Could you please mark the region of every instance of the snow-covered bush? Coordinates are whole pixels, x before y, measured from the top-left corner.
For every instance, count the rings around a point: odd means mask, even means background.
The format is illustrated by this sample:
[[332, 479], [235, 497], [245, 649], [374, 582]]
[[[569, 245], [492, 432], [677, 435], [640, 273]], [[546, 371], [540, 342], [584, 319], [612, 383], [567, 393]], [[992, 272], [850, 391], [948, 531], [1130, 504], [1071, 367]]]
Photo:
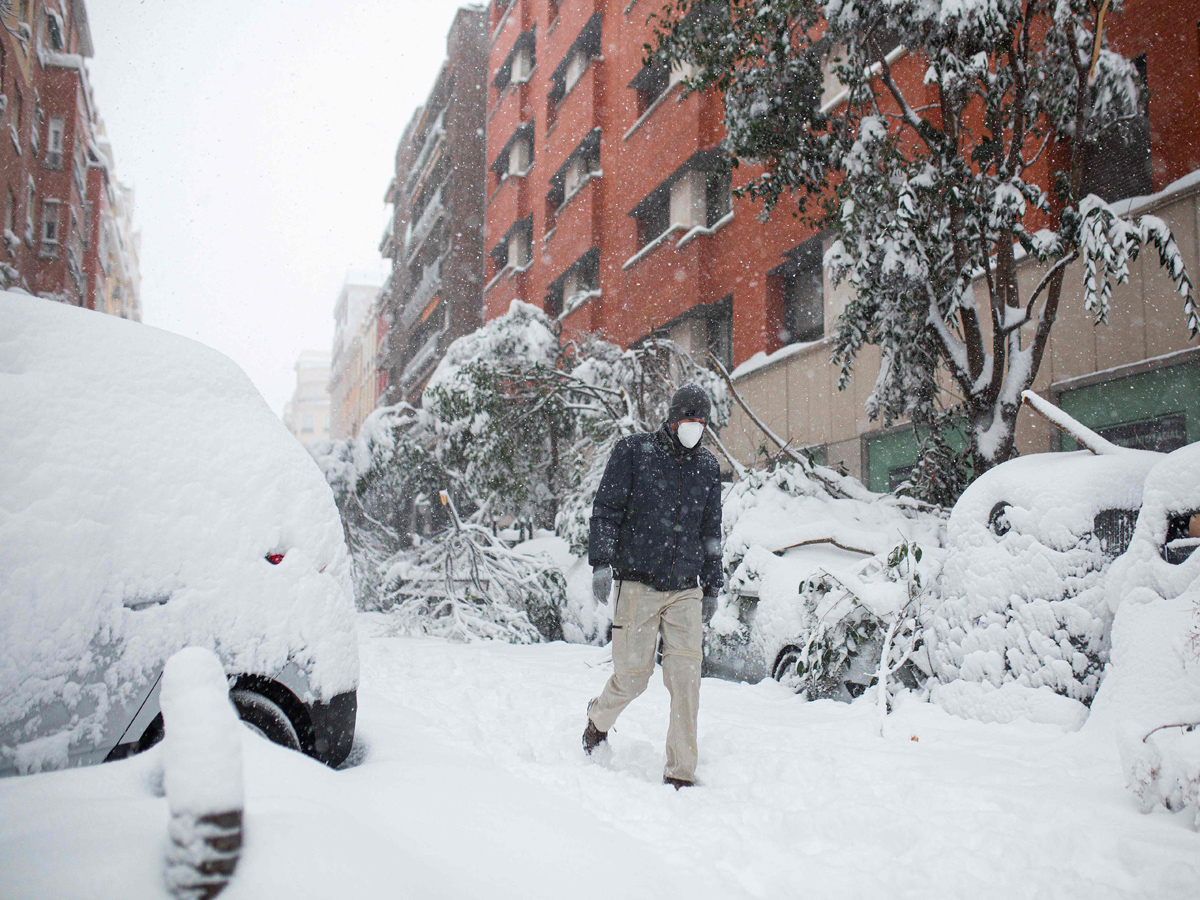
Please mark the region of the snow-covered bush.
[[1111, 611], [1104, 600], [1104, 582], [1113, 558], [1123, 550], [1142, 499], [1142, 485], [1148, 471], [1162, 456], [1150, 452], [1118, 449], [1112, 454], [1092, 455], [1086, 451], [1032, 455], [1012, 460], [984, 474], [965, 491], [950, 515], [947, 551], [940, 596], [925, 636], [939, 681], [963, 680], [997, 687], [1013, 681], [1027, 688], [1045, 688], [1086, 705], [1095, 695], [1108, 655]]
[[361, 609], [379, 609], [384, 601], [381, 595], [382, 567], [399, 551], [410, 544], [419, 504], [429, 508], [428, 497], [437, 497], [437, 491], [453, 486], [455, 479], [441, 464], [435, 452], [435, 424], [427, 412], [403, 403], [374, 410], [363, 423], [356, 437], [319, 444], [313, 448], [313, 456], [333, 490], [351, 554], [356, 602]]
[[[450, 569], [462, 572], [463, 560], [493, 560], [504, 554], [495, 529], [498, 520], [515, 519], [530, 525], [554, 525], [575, 555], [585, 553], [592, 502], [612, 446], [624, 435], [659, 427], [675, 390], [689, 381], [699, 382], [713, 399], [713, 421], [718, 427], [728, 421], [729, 403], [722, 381], [671, 341], [654, 340], [627, 351], [592, 336], [562, 345], [557, 324], [536, 307], [515, 300], [508, 312], [454, 342], [431, 377], [418, 410], [405, 404], [374, 411], [356, 439], [323, 446], [315, 453], [338, 498], [355, 561], [357, 599], [362, 608], [389, 608], [400, 601], [410, 630], [421, 617], [437, 620], [430, 628], [439, 632], [449, 627], [446, 602], [465, 602], [463, 633], [487, 633], [495, 625], [508, 636], [525, 633], [510, 611], [525, 612], [543, 636], [562, 636], [562, 623], [541, 614], [531, 596], [521, 600], [506, 589], [486, 593], [495, 608], [479, 612], [478, 588], [492, 583], [481, 578], [470, 600], [461, 591], [416, 597], [413, 585], [444, 582]], [[561, 587], [539, 563], [524, 574], [543, 585], [554, 616], [568, 615], [566, 634], [601, 640], [597, 610], [561, 604]], [[463, 512], [462, 527], [429, 534], [450, 520], [431, 515], [423, 527], [413, 520], [418, 509], [442, 510], [436, 498], [444, 489]]]
[[398, 554], [383, 568], [382, 598], [398, 631], [438, 636], [456, 640], [493, 639], [522, 643], [563, 639], [562, 614], [566, 596], [566, 582], [562, 573], [550, 558], [525, 554], [509, 548], [486, 527], [456, 519], [453, 525], [415, 548]]
[[1113, 564], [1104, 588], [1104, 599], [1113, 616], [1110, 660], [1086, 728], [1109, 731], [1118, 738], [1128, 783], [1147, 811], [1160, 804], [1170, 809], [1191, 808], [1195, 827], [1200, 827], [1200, 658], [1196, 638], [1200, 605], [1200, 533], [1200, 445], [1193, 444], [1170, 453], [1146, 476], [1143, 504], [1128, 551]]

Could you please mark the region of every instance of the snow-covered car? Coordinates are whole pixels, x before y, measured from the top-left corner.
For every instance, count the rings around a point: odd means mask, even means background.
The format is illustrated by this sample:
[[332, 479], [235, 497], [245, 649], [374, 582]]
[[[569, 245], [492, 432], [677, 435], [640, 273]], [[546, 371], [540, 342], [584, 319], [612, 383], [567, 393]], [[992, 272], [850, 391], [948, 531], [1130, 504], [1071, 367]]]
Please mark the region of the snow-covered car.
[[358, 662], [348, 555], [331, 491], [314, 462], [275, 416], [244, 373], [223, 355], [189, 340], [153, 328], [9, 291], [0, 295], [0, 776], [99, 762], [143, 750], [161, 736], [157, 686], [165, 660], [182, 647], [200, 645], [216, 651], [230, 679], [231, 697], [245, 723], [274, 740], [330, 764], [339, 764], [350, 750], [356, 717]]
[[1147, 812], [1160, 804], [1172, 810], [1191, 808], [1196, 827], [1200, 827], [1200, 551], [1200, 444], [1190, 444], [1169, 454], [1151, 470], [1145, 481], [1144, 500], [1128, 550], [1113, 565], [1103, 588], [1106, 604], [1113, 614], [1110, 658], [1086, 728], [1111, 731], [1119, 740], [1127, 781]]
[[[905, 590], [887, 562], [900, 545], [921, 546], [926, 578], [935, 577], [944, 520], [907, 498], [875, 494], [823, 467], [812, 472], [789, 462], [770, 471], [748, 472], [731, 488], [723, 506], [725, 566], [730, 575], [705, 639], [705, 674], [754, 682], [770, 676], [802, 688], [801, 681], [812, 680], [807, 695], [847, 700], [860, 693], [876, 670], [883, 637], [877, 626], [894, 618], [904, 603]], [[806, 663], [819, 646], [828, 649], [819, 674]], [[842, 496], [835, 496], [814, 472], [840, 483]]]
[[1009, 460], [982, 475], [965, 490], [951, 512], [940, 594], [928, 624], [926, 641], [935, 673], [942, 682], [966, 681], [997, 688], [1012, 681], [1033, 689], [1046, 687], [1077, 702], [1080, 718], [1096, 692], [1108, 654], [1111, 613], [1104, 601], [1104, 580], [1111, 565], [1128, 547], [1142, 503], [1143, 484], [1149, 471], [1164, 458], [1161, 453], [1110, 447], [1099, 455], [1086, 451], [1034, 454]]

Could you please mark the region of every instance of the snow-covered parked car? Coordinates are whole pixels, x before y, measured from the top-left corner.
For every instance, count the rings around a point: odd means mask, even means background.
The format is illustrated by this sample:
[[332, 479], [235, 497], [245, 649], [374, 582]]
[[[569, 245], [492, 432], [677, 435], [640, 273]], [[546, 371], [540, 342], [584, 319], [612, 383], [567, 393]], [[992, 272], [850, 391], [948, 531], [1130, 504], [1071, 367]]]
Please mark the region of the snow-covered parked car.
[[350, 749], [355, 725], [358, 661], [348, 556], [331, 491], [312, 459], [286, 430], [242, 371], [223, 355], [187, 339], [112, 317], [11, 292], [0, 294], [0, 776], [99, 762], [142, 750], [162, 736], [157, 687], [164, 663], [177, 649], [196, 644], [216, 651], [230, 679], [232, 699], [245, 722], [268, 737], [330, 764], [340, 764]]
[[859, 694], [877, 670], [884, 632], [906, 603], [907, 587], [897, 571], [907, 571], [907, 560], [897, 568], [888, 562], [899, 546], [919, 547], [924, 578], [935, 578], [945, 520], [909, 498], [871, 493], [859, 483], [820, 466], [811, 469], [789, 462], [768, 471], [747, 472], [730, 490], [724, 504], [726, 589], [705, 636], [705, 673], [754, 683], [768, 675], [807, 690], [807, 696], [849, 699]]
[[1012, 459], [983, 474], [965, 490], [951, 512], [941, 590], [926, 630], [926, 642], [935, 674], [957, 692], [971, 692], [971, 682], [986, 691], [1014, 682], [1026, 688], [1047, 688], [1075, 702], [1070, 718], [1081, 722], [1096, 691], [1108, 656], [1111, 612], [1103, 597], [1107, 571], [1129, 544], [1142, 502], [1146, 474], [1165, 457], [1160, 453], [1111, 447], [1100, 455], [1086, 451], [1034, 454]]
[[1200, 444], [1190, 444], [1167, 455], [1146, 476], [1143, 505], [1127, 552], [1112, 565], [1103, 590], [1106, 605], [1113, 615], [1110, 658], [1086, 728], [1107, 729], [1118, 737], [1128, 782], [1147, 812], [1160, 804], [1172, 810], [1191, 808], [1194, 826], [1200, 829], [1200, 551]]

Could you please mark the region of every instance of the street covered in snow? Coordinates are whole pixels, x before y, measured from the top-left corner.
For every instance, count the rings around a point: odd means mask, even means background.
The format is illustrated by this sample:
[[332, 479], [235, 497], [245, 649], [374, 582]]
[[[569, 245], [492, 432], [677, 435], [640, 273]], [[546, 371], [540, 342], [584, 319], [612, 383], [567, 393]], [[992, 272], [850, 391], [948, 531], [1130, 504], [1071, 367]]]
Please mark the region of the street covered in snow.
[[[247, 847], [226, 897], [781, 897], [1194, 897], [1200, 878], [1200, 837], [1186, 825], [1187, 813], [1141, 815], [1124, 784], [1115, 744], [1104, 735], [1024, 722], [1000, 725], [961, 719], [901, 695], [881, 737], [873, 703], [805, 702], [774, 680], [752, 686], [705, 678], [701, 696], [699, 785], [679, 793], [660, 783], [668, 697], [657, 672], [647, 693], [621, 717], [608, 756], [589, 762], [578, 747], [584, 707], [611, 671], [607, 649], [559, 643], [517, 646], [495, 642], [462, 644], [392, 635], [387, 615], [362, 613], [358, 620], [362, 660], [356, 745], [348, 766], [336, 772], [248, 733], [244, 736]], [[7, 897], [108, 897], [163, 898], [161, 859], [166, 843], [166, 803], [154, 789], [160, 747], [121, 763], [0, 781], [0, 894]]]

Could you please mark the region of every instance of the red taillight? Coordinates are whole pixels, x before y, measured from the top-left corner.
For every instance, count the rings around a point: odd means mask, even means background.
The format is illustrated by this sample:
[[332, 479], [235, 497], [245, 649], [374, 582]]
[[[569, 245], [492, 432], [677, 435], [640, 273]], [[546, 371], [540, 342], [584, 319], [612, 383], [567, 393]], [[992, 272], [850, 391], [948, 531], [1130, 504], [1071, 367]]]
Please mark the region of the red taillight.
[[266, 556], [266, 560], [273, 565], [278, 565], [284, 560], [284, 554], [280, 553], [274, 553]]

